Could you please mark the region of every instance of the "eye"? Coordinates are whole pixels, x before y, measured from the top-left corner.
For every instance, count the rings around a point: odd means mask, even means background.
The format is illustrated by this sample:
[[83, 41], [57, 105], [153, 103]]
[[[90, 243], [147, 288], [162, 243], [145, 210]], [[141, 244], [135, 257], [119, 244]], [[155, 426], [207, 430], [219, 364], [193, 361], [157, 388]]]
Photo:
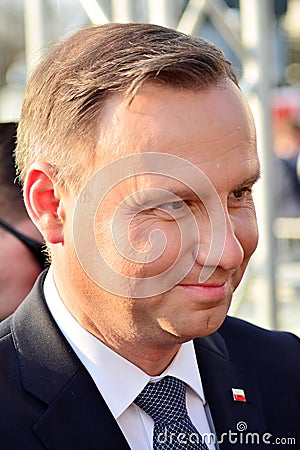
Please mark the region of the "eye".
[[165, 203], [163, 204], [158, 206], [157, 209], [159, 209], [164, 210], [168, 212], [169, 211], [177, 211], [181, 209], [185, 206], [185, 202], [183, 200], [179, 201], [181, 200], [172, 202]]
[[234, 191], [233, 192], [233, 196], [237, 199], [243, 199], [244, 197], [252, 194], [252, 188], [251, 186], [247, 186], [247, 187], [240, 188]]
[[233, 191], [232, 192], [229, 196], [229, 201], [232, 206], [242, 206], [247, 204], [247, 202], [252, 201], [252, 195], [253, 189], [252, 191], [252, 186], [253, 185], [249, 186], [242, 187]]
[[187, 202], [186, 202], [182, 200], [177, 200], [172, 202], [168, 202], [158, 205], [154, 208], [152, 208], [149, 212], [163, 219], [164, 220], [178, 220], [183, 217], [187, 214]]

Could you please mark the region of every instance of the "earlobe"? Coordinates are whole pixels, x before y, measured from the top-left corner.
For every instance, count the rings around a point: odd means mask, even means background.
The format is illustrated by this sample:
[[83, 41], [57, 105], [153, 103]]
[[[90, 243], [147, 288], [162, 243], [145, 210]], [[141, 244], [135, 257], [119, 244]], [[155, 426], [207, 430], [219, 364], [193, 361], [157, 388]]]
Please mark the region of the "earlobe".
[[24, 200], [29, 215], [47, 242], [53, 244], [63, 243], [64, 227], [61, 217], [62, 209], [62, 200], [59, 191], [56, 186], [55, 182], [54, 173], [52, 166], [43, 162], [33, 164], [29, 169], [24, 184]]

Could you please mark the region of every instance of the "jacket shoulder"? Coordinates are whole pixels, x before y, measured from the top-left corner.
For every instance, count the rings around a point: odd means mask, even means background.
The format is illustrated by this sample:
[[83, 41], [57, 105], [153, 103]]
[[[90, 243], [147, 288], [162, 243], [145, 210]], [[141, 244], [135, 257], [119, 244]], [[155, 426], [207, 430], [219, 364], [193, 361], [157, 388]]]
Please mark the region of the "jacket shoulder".
[[284, 359], [286, 365], [293, 363], [294, 368], [300, 373], [300, 339], [295, 335], [288, 332], [268, 330], [255, 325], [240, 319], [228, 316], [221, 327], [218, 331], [225, 341], [228, 353], [231, 359], [238, 359], [245, 362], [250, 361], [252, 365], [258, 364], [260, 366], [269, 364], [282, 365]]

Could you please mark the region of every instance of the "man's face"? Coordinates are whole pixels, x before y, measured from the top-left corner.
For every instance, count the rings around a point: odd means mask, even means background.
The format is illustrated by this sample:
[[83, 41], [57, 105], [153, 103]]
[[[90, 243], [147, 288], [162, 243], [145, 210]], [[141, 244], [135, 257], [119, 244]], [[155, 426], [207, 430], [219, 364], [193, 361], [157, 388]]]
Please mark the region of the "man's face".
[[[193, 91], [165, 88], [147, 84], [143, 87], [130, 105], [116, 96], [107, 104], [99, 130], [99, 170], [110, 163], [111, 185], [95, 209], [95, 241], [106, 265], [117, 274], [115, 279], [107, 273], [104, 287], [94, 268], [99, 264], [94, 259], [84, 267], [94, 281], [89, 278], [79, 264], [74, 285], [89, 316], [93, 318], [95, 328], [107, 336], [111, 332], [103, 328], [118, 326], [118, 335], [132, 334], [153, 342], [180, 342], [214, 332], [222, 323], [230, 305], [232, 294], [242, 277], [250, 257], [257, 245], [257, 228], [251, 188], [259, 176], [259, 164], [256, 151], [255, 132], [252, 117], [237, 87], [229, 83], [203, 91]], [[123, 159], [120, 167], [114, 160], [130, 156], [129, 160]], [[122, 275], [122, 281], [118, 284], [118, 275]], [[81, 205], [77, 204], [74, 218]]]

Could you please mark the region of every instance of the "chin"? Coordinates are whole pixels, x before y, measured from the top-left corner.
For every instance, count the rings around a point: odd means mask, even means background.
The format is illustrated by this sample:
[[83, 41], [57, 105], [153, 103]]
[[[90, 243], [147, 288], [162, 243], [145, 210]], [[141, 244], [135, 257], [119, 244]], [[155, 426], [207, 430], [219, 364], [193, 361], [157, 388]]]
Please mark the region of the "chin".
[[160, 325], [163, 330], [174, 337], [177, 343], [183, 343], [194, 339], [200, 337], [208, 336], [217, 331], [225, 320], [226, 314], [219, 314], [214, 313], [210, 314], [205, 317], [201, 317], [196, 323], [191, 323], [191, 320], [184, 323], [172, 323], [161, 320]]
[[199, 337], [207, 336], [215, 332], [220, 328], [224, 321], [226, 317], [229, 308], [229, 304], [224, 304], [216, 308], [213, 308], [210, 310], [203, 311], [203, 314], [201, 314], [198, 323], [195, 324], [195, 333], [194, 338]]
[[226, 315], [223, 316], [219, 318], [217, 318], [213, 317], [206, 325], [206, 332], [202, 334], [199, 336], [197, 337], [206, 336], [207, 336], [214, 333], [215, 332], [220, 328], [224, 321], [226, 317]]

